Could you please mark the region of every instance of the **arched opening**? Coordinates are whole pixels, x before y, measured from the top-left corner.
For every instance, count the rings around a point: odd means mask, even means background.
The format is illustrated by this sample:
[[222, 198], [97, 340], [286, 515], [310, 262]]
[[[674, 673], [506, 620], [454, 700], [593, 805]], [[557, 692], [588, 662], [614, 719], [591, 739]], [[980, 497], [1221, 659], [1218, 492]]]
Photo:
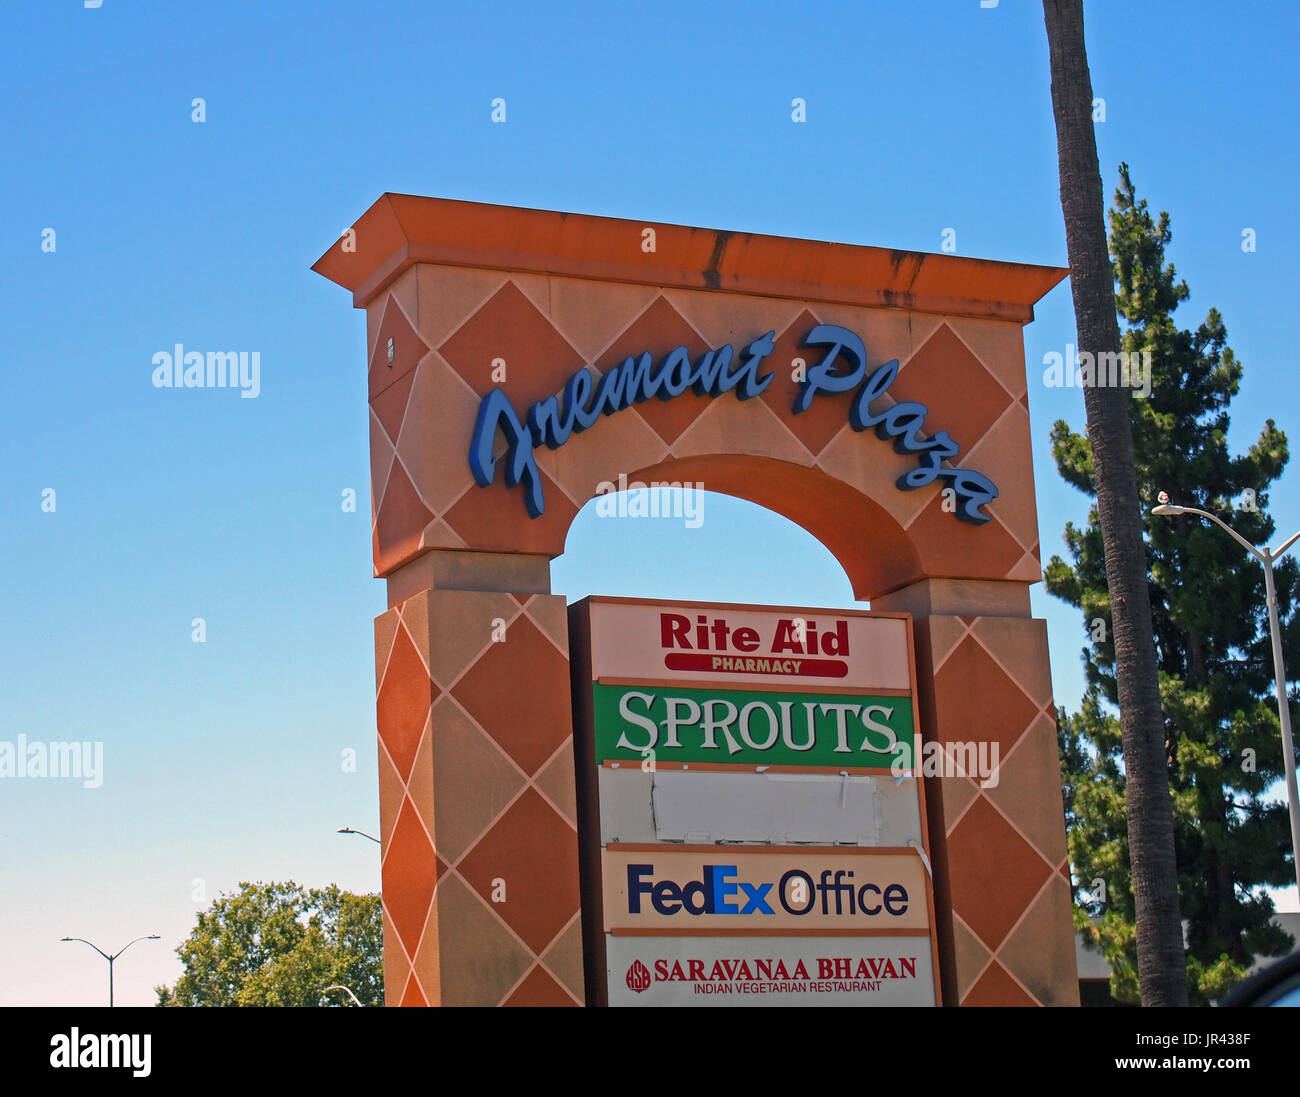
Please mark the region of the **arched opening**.
[[745, 603], [771, 603], [864, 608], [855, 600], [849, 577], [831, 552], [804, 528], [780, 514], [745, 499], [707, 490], [681, 489], [662, 489], [658, 501], [644, 488], [643, 507], [659, 513], [640, 516], [635, 487], [609, 495], [594, 497], [580, 510], [568, 530], [564, 553], [551, 562], [552, 589], [572, 602], [591, 594]]
[[[851, 606], [905, 585], [924, 575], [914, 545], [902, 527], [878, 504], [847, 485], [813, 469], [774, 459], [747, 455], [714, 454], [671, 459], [606, 483], [629, 490], [593, 496], [575, 517], [566, 535], [565, 554], [552, 562], [552, 588], [574, 597], [596, 593], [771, 602], [773, 589], [793, 603]], [[619, 530], [620, 552], [642, 561], [632, 589], [596, 590], [589, 569], [604, 573], [604, 556], [595, 536], [598, 522]], [[672, 507], [658, 506], [659, 517], [644, 515], [646, 499], [639, 508], [631, 497], [638, 493], [659, 504], [658, 492], [672, 500]], [[657, 555], [671, 551], [677, 570], [671, 583], [657, 561]], [[691, 513], [695, 499], [701, 504], [698, 516]], [[659, 490], [657, 484], [683, 485]]]

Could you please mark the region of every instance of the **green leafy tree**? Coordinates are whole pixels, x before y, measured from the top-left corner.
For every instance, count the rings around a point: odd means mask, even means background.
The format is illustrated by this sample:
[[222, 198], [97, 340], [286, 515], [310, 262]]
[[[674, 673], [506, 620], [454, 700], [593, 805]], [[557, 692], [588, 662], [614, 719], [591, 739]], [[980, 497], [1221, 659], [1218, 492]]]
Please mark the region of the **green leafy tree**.
[[[1257, 955], [1277, 955], [1291, 939], [1269, 922], [1274, 908], [1262, 886], [1286, 884], [1292, 877], [1286, 805], [1261, 802], [1261, 795], [1283, 773], [1280, 734], [1275, 702], [1262, 568], [1219, 528], [1191, 516], [1159, 517], [1144, 516], [1148, 572], [1163, 713], [1190, 1000], [1205, 1003], [1239, 980]], [[1255, 544], [1264, 544], [1275, 530], [1266, 513], [1269, 487], [1288, 463], [1287, 440], [1271, 419], [1244, 456], [1228, 451], [1229, 403], [1237, 393], [1243, 369], [1228, 345], [1221, 315], [1212, 308], [1196, 330], [1179, 329], [1172, 314], [1190, 293], [1164, 255], [1172, 236], [1166, 212], [1156, 219], [1135, 195], [1127, 165], [1121, 166], [1109, 234], [1125, 353], [1150, 356], [1151, 390], [1130, 400], [1136, 470], [1149, 509], [1166, 490], [1172, 502], [1216, 513]], [[1138, 997], [1134, 895], [1125, 807], [1126, 781], [1119, 723], [1109, 709], [1116, 703], [1115, 647], [1098, 511], [1094, 505], [1084, 528], [1066, 525], [1065, 540], [1072, 564], [1054, 556], [1046, 569], [1047, 590], [1082, 610], [1089, 641], [1083, 653], [1089, 688], [1080, 712], [1057, 719], [1079, 928], [1101, 948], [1112, 965], [1112, 993], [1122, 1001]], [[1053, 452], [1061, 477], [1090, 496], [1096, 495], [1089, 441], [1058, 420], [1051, 434]], [[1300, 620], [1292, 611], [1298, 576], [1294, 560], [1277, 567], [1279, 602], [1291, 666], [1300, 652]], [[1129, 359], [1140, 377], [1142, 359]]]
[[383, 1005], [381, 897], [344, 892], [336, 886], [307, 890], [291, 881], [286, 883], [241, 883], [238, 893], [222, 895], [198, 916], [196, 928], [177, 950], [186, 970], [173, 987], [156, 987], [159, 1006], [300, 1006], [351, 1005], [342, 992], [322, 993], [330, 985], [345, 985], [363, 1005]]

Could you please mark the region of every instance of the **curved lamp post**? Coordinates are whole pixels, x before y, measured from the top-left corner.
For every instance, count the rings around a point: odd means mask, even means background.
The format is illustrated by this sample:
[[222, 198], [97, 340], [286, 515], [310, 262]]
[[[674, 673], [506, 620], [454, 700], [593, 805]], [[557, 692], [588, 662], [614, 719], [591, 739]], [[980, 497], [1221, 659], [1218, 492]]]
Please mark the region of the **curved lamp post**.
[[364, 832], [351, 828], [344, 827], [338, 829], [337, 833], [344, 834], [356, 834], [369, 839], [377, 844], [382, 844], [379, 838]]
[[113, 954], [106, 954], [90, 941], [81, 938], [67, 937], [61, 938], [62, 942], [78, 941], [88, 945], [108, 961], [109, 967], [110, 1008], [114, 1005], [113, 966], [114, 961], [135, 943], [142, 940], [160, 940], [160, 935], [149, 935], [135, 939]]
[[1267, 547], [1258, 548], [1212, 513], [1196, 508], [1170, 504], [1167, 493], [1161, 492], [1159, 496], [1160, 505], [1153, 508], [1151, 513], [1161, 516], [1192, 514], [1208, 519], [1221, 527], [1262, 564], [1264, 571], [1277, 696], [1282, 739], [1294, 864], [1298, 891], [1300, 891], [1300, 797], [1297, 793], [1297, 781], [1289, 705], [1286, 692], [1286, 674], [1283, 659], [1281, 636], [1273, 567], [1273, 561], [1281, 557], [1300, 537], [1300, 530], [1274, 550]]

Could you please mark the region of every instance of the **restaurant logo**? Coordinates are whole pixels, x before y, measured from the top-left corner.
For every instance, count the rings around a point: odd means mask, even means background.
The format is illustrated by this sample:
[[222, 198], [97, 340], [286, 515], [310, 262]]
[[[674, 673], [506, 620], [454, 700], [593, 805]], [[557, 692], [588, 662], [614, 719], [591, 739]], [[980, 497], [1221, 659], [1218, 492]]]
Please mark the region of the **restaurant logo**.
[[[788, 966], [782, 958], [722, 958], [711, 961], [689, 957], [677, 960], [658, 959], [654, 961], [654, 982], [698, 982], [715, 983], [770, 981], [851, 980], [916, 979], [916, 957], [836, 957], [816, 957], [812, 970], [801, 958]], [[650, 971], [637, 959], [628, 971], [628, 986], [639, 992], [647, 989], [651, 981]], [[861, 985], [836, 988], [850, 990], [871, 989]]]
[[627, 987], [637, 993], [647, 990], [651, 983], [651, 978], [648, 968], [639, 960], [635, 960], [628, 969], [626, 976]]

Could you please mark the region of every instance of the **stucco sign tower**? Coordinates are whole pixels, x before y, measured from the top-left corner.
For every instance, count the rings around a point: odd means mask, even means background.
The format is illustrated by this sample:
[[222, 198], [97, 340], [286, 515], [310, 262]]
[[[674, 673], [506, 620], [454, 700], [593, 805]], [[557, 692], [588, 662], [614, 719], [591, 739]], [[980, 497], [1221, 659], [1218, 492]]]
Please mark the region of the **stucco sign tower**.
[[[1045, 625], [1031, 616], [1028, 586], [1041, 580], [1022, 331], [1037, 300], [1066, 274], [1058, 269], [389, 194], [382, 196], [313, 268], [349, 290], [366, 315], [375, 575], [386, 580], [389, 608], [375, 623], [386, 991], [389, 1004], [584, 1004], [586, 995], [568, 618], [564, 596], [551, 593], [550, 569], [576, 513], [606, 481], [688, 481], [771, 508], [807, 529], [833, 553], [872, 612], [910, 615], [922, 742], [997, 744], [997, 783], [973, 775], [923, 778], [938, 976], [943, 1004], [1078, 1004], [1066, 852]], [[742, 567], [760, 543], [696, 567]]]

